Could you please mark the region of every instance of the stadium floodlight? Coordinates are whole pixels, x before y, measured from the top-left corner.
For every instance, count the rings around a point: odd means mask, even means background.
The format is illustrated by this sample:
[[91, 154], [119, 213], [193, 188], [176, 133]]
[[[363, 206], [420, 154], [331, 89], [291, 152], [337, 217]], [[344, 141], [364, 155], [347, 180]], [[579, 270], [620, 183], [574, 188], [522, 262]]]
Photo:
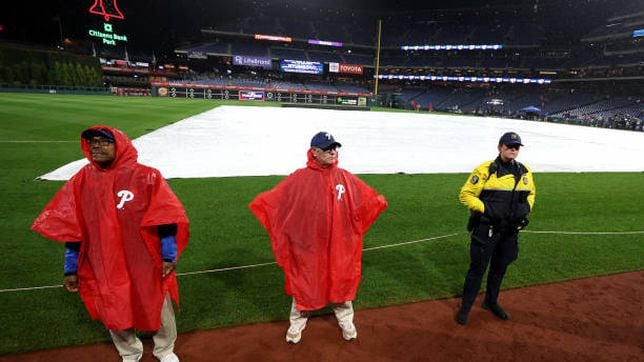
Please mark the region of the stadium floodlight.
[[400, 49], [404, 51], [415, 50], [458, 50], [462, 51], [465, 50], [499, 50], [503, 49], [503, 44], [446, 44], [430, 45], [426, 44], [424, 45], [401, 45]]
[[374, 74], [374, 78], [381, 79], [415, 80], [446, 81], [471, 82], [500, 83], [508, 83], [539, 84], [548, 84], [552, 83], [552, 79], [542, 78], [518, 78], [496, 77], [459, 76], [449, 75], [416, 75], [380, 74], [376, 77]]

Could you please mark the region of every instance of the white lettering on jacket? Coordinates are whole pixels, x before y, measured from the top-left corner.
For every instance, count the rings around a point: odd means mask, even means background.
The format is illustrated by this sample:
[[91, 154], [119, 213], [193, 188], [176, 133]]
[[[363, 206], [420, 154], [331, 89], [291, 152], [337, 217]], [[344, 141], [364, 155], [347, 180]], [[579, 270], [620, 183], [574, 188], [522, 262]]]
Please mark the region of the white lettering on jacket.
[[119, 203], [117, 205], [117, 209], [121, 209], [123, 208], [125, 203], [134, 199], [134, 195], [131, 191], [127, 190], [121, 190], [117, 192], [117, 196], [121, 198]]

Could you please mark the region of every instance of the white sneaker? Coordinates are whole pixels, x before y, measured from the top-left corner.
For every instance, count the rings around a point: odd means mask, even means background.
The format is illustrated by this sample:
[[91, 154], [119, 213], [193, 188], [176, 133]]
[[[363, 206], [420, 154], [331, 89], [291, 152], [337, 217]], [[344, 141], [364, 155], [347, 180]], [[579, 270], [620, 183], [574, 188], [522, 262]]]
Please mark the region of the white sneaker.
[[159, 359], [160, 362], [180, 362], [179, 358], [178, 357], [175, 353], [172, 352]]
[[355, 340], [357, 337], [357, 330], [354, 325], [353, 322], [347, 322], [349, 323], [344, 323], [340, 324], [340, 326], [342, 330], [342, 334], [343, 338], [347, 341]]
[[302, 335], [302, 329], [296, 329], [292, 327], [289, 327], [286, 334], [286, 341], [287, 343], [296, 344], [300, 342]]
[[137, 362], [141, 360], [142, 358], [142, 354], [138, 355], [140, 356], [133, 358], [135, 359], [122, 359], [122, 362]]

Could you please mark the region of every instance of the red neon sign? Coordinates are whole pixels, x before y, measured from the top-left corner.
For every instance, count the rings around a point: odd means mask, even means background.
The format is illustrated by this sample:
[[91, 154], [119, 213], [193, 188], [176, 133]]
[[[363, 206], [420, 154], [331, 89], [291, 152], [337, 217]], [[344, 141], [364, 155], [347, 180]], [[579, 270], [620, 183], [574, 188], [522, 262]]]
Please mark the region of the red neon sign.
[[124, 14], [120, 11], [116, 2], [118, 0], [95, 0], [94, 4], [90, 7], [89, 12], [93, 14], [102, 15], [107, 22], [111, 18], [124, 19]]

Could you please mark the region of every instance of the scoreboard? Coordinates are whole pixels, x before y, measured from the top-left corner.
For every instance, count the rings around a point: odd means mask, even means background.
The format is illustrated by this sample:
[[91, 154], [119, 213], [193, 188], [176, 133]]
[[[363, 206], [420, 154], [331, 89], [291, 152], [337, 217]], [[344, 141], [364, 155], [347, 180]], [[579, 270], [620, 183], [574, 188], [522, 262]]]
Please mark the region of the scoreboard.
[[327, 94], [323, 92], [304, 92], [289, 90], [250, 90], [223, 88], [200, 87], [178, 86], [168, 85], [166, 86], [153, 86], [153, 95], [172, 98], [180, 98], [224, 100], [263, 101], [274, 102], [316, 104], [333, 105], [343, 105], [366, 106], [367, 102], [367, 95], [359, 94]]

